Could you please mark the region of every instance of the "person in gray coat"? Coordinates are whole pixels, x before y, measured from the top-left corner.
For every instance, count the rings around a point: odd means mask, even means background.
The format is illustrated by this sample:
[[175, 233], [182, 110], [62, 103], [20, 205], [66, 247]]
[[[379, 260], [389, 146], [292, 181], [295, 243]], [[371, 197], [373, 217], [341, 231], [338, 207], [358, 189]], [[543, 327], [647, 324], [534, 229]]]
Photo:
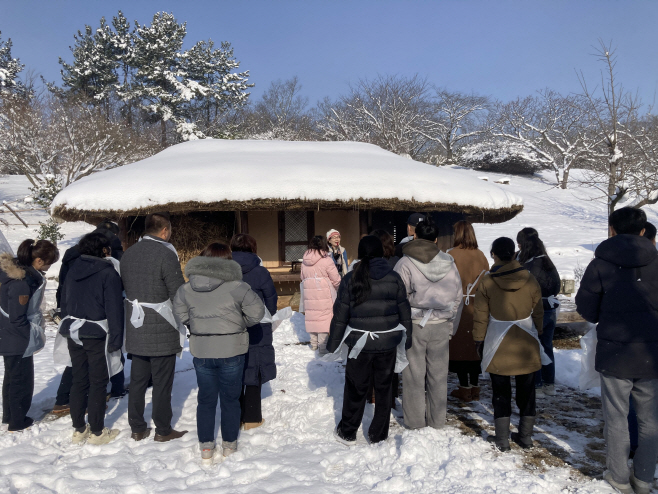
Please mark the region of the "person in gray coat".
[[242, 281], [242, 270], [239, 264], [233, 260], [229, 246], [219, 243], [212, 243], [203, 250], [200, 256], [189, 260], [185, 270], [190, 281], [179, 288], [174, 301], [174, 311], [178, 322], [189, 326], [190, 336], [190, 347], [198, 383], [197, 427], [202, 459], [211, 460], [215, 451], [215, 420], [218, 397], [220, 401], [222, 446], [224, 458], [236, 451], [241, 414], [240, 397], [242, 389], [245, 358], [249, 348], [249, 335], [246, 329], [257, 324], [264, 318], [265, 309], [261, 300], [248, 284]]
[[152, 417], [156, 427], [155, 441], [163, 442], [180, 437], [188, 431], [178, 432], [171, 428], [172, 413], [171, 402], [176, 356], [182, 349], [183, 339], [173, 315], [172, 302], [177, 290], [185, 282], [175, 248], [168, 242], [171, 236], [171, 222], [167, 213], [153, 213], [146, 217], [144, 235], [139, 242], [127, 249], [121, 259], [120, 266], [121, 276], [126, 295], [126, 351], [132, 355], [132, 361], [128, 413], [133, 439], [139, 441], [150, 435], [150, 431], [144, 418], [145, 394], [151, 376], [153, 383], [153, 406]]

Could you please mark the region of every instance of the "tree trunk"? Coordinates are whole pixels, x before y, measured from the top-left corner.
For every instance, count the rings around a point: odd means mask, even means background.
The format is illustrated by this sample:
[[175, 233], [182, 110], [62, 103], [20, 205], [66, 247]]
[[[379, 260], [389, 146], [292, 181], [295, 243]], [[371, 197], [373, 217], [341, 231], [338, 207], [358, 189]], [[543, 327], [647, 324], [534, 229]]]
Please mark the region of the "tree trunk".
[[166, 127], [166, 121], [163, 119], [160, 120], [161, 128], [161, 145], [164, 150], [167, 146]]
[[563, 172], [561, 181], [560, 182], [560, 188], [563, 189], [567, 189], [568, 182], [569, 176], [569, 169], [565, 169]]

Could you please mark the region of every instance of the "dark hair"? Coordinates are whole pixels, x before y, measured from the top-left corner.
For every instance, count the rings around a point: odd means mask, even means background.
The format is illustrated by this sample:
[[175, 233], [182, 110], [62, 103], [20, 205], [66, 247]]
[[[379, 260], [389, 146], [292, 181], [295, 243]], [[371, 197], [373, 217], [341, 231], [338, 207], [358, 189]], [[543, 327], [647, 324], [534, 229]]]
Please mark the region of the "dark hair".
[[104, 219], [102, 222], [97, 225], [97, 230], [107, 230], [114, 234], [115, 235], [119, 235], [120, 230], [117, 224], [108, 219]]
[[656, 237], [657, 231], [656, 227], [651, 223], [650, 222], [646, 222], [645, 227], [645, 232], [643, 236], [649, 239], [649, 240], [654, 241]]
[[59, 252], [56, 246], [51, 242], [47, 240], [37, 240], [29, 239], [22, 242], [18, 247], [17, 256], [18, 262], [25, 267], [31, 266], [33, 261], [38, 258], [42, 259], [46, 265], [51, 265], [59, 260]]
[[383, 257], [384, 252], [381, 240], [377, 236], [369, 235], [361, 239], [358, 246], [358, 257], [360, 261], [354, 268], [352, 279], [352, 296], [355, 301], [355, 306], [360, 304], [366, 301], [370, 295], [371, 291], [370, 276], [370, 260], [374, 258]]
[[103, 258], [106, 254], [102, 249], [108, 249], [108, 255], [111, 251], [110, 243], [106, 236], [99, 232], [93, 232], [86, 235], [78, 242], [78, 247], [81, 255], [85, 255]]
[[539, 237], [536, 229], [530, 227], [526, 227], [519, 231], [517, 235], [517, 243], [520, 245], [519, 262], [524, 265], [529, 260], [541, 256], [543, 266], [543, 270], [548, 271], [555, 269], [555, 267], [547, 253], [543, 243]]
[[225, 259], [232, 259], [231, 248], [227, 245], [223, 243], [218, 242], [214, 242], [209, 244], [201, 251], [200, 256], [207, 257], [217, 257]]
[[382, 229], [378, 229], [371, 232], [370, 234], [379, 238], [382, 243], [383, 247], [383, 257], [387, 259], [392, 258], [395, 254], [395, 250], [394, 239], [392, 235], [387, 231]]
[[609, 224], [614, 230], [616, 234], [628, 234], [639, 235], [643, 228], [644, 229], [647, 222], [646, 213], [642, 210], [629, 207], [625, 207], [614, 211], [609, 217]]
[[512, 260], [514, 256], [515, 250], [515, 246], [514, 242], [511, 238], [505, 237], [500, 237], [493, 241], [491, 248], [491, 252], [499, 258], [502, 262], [508, 262]]
[[171, 228], [171, 222], [169, 213], [163, 212], [155, 212], [157, 213], [152, 213], [146, 216], [145, 223], [145, 229], [144, 233], [150, 235], [156, 235], [161, 232], [165, 228]]
[[436, 225], [429, 219], [426, 221], [421, 222], [416, 226], [415, 233], [417, 238], [433, 242], [437, 240], [438, 236], [438, 229]]
[[232, 237], [230, 244], [230, 247], [233, 252], [247, 252], [257, 254], [257, 243], [255, 238], [247, 234], [237, 234]]
[[329, 248], [327, 240], [324, 235], [317, 235], [310, 239], [308, 246], [308, 250], [317, 252], [321, 255], [324, 255], [329, 252]]
[[473, 250], [478, 249], [478, 244], [472, 224], [464, 219], [454, 224], [453, 228], [454, 230], [454, 247], [460, 247], [467, 250]]

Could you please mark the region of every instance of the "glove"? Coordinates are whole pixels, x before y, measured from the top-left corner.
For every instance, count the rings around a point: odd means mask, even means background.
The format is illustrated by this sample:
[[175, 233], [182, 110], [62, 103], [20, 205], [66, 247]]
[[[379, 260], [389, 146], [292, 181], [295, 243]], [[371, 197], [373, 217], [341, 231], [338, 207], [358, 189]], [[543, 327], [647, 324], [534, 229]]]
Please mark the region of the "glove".
[[480, 358], [481, 360], [483, 357], [483, 348], [484, 342], [482, 341], [478, 342], [476, 342], [476, 351]]

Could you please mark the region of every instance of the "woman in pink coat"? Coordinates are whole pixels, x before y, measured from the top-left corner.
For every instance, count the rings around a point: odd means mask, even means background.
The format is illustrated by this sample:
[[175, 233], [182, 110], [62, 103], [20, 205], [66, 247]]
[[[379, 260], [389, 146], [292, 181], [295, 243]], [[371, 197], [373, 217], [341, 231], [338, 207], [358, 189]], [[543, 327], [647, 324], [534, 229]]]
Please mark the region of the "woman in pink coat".
[[322, 236], [315, 236], [310, 240], [308, 248], [304, 255], [301, 270], [301, 277], [303, 289], [303, 301], [306, 330], [311, 335], [311, 349], [320, 351], [320, 354], [325, 354], [330, 325], [333, 314], [333, 303], [336, 297], [336, 291], [340, 284], [341, 279], [334, 262], [329, 253], [329, 249], [326, 238]]

